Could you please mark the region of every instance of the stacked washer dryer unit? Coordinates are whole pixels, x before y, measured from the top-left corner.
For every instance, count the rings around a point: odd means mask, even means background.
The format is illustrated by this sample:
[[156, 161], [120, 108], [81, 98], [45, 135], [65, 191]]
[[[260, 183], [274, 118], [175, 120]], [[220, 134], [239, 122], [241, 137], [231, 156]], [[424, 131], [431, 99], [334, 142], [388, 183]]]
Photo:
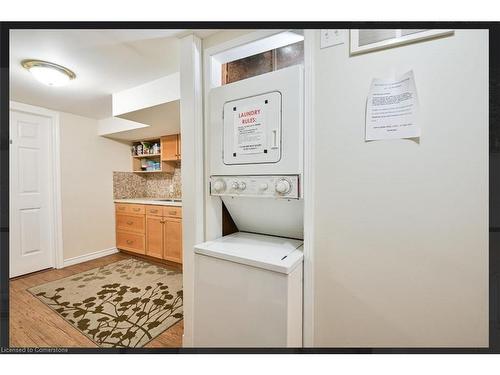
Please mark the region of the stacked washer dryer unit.
[[195, 268], [194, 345], [200, 347], [302, 347], [303, 204], [301, 187], [303, 168], [303, 66], [294, 66], [212, 89], [209, 97], [210, 177], [210, 195], [222, 199], [237, 227], [239, 232], [197, 245], [195, 249]]

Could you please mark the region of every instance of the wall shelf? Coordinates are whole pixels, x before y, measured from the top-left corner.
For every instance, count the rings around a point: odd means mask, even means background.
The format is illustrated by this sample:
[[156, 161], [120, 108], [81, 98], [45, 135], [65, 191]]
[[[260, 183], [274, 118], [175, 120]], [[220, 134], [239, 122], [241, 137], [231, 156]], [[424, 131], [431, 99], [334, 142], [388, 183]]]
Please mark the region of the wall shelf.
[[140, 155], [134, 155], [131, 157], [140, 159], [143, 158], [150, 158], [159, 157], [162, 155], [160, 154], [144, 154]]
[[146, 171], [140, 170], [142, 171], [133, 171], [133, 173], [171, 173], [171, 172], [163, 170], [156, 170], [150, 171]]
[[[152, 154], [132, 154], [132, 172], [137, 173], [174, 173], [176, 167], [181, 159], [180, 150], [180, 134], [173, 134], [175, 135], [164, 136], [160, 138], [156, 138], [136, 141], [133, 144], [134, 148], [140, 144], [144, 148], [145, 144], [152, 146], [156, 143], [159, 152]], [[147, 170], [145, 169], [148, 168], [156, 168], [158, 169]]]

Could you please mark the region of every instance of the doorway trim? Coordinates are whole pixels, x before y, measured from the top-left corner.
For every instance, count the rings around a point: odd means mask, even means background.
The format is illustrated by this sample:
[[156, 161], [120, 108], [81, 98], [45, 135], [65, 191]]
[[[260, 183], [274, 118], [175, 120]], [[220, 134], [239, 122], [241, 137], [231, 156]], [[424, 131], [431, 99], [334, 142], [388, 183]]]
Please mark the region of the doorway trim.
[[10, 101], [9, 106], [9, 111], [13, 111], [42, 116], [50, 119], [50, 138], [51, 142], [49, 154], [51, 175], [50, 178], [50, 201], [49, 206], [50, 222], [52, 245], [53, 250], [52, 263], [54, 268], [64, 268], [63, 246], [62, 225], [62, 209], [61, 186], [60, 149], [60, 126], [59, 113], [45, 108], [31, 105], [14, 101]]
[[303, 347], [314, 347], [314, 318], [315, 314], [314, 271], [314, 246], [315, 226], [314, 222], [315, 184], [315, 160], [314, 156], [315, 144], [314, 87], [314, 61], [317, 30], [309, 29], [304, 29], [304, 182], [303, 187], [305, 192], [304, 201], [304, 265], [303, 288]]
[[181, 39], [180, 45], [181, 57], [180, 82], [181, 104], [181, 138], [183, 154], [181, 179], [183, 204], [182, 210], [183, 236], [183, 258], [184, 322], [184, 330], [182, 342], [183, 347], [193, 347], [194, 301], [194, 246], [204, 241], [204, 210], [205, 206], [204, 193], [204, 178], [203, 115], [202, 74], [202, 41], [198, 36], [191, 34]]

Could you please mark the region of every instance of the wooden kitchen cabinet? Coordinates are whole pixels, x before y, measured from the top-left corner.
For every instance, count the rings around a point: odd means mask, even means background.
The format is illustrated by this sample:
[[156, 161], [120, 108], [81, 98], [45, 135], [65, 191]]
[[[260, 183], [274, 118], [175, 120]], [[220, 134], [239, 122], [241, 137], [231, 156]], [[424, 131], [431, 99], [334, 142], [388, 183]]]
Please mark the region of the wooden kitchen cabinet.
[[180, 136], [181, 135], [177, 134], [161, 137], [161, 161], [176, 161], [181, 160], [180, 147]]
[[163, 257], [167, 260], [179, 263], [182, 263], [182, 219], [176, 218], [166, 218], [164, 226], [164, 239], [165, 237], [164, 253]]
[[141, 215], [145, 213], [145, 209], [143, 205], [135, 204], [115, 204], [115, 209], [116, 213], [132, 214], [137, 215]]
[[120, 214], [116, 213], [116, 226], [117, 230], [127, 231], [131, 232], [144, 234], [145, 227], [144, 216], [142, 215], [132, 215]]
[[115, 203], [116, 219], [116, 248], [159, 259], [167, 260], [171, 262], [182, 263], [182, 208], [177, 206], [143, 205], [123, 203]]
[[115, 209], [116, 213], [115, 217], [116, 233], [116, 247], [122, 249], [140, 254], [145, 254], [145, 218], [142, 213], [144, 212], [143, 207], [134, 204], [125, 206], [125, 205], [116, 204]]
[[163, 240], [163, 233], [164, 221], [161, 216], [146, 216], [146, 255], [162, 259], [163, 257], [163, 249], [164, 245]]
[[163, 216], [168, 217], [177, 218], [181, 218], [182, 216], [182, 209], [181, 207], [171, 206], [164, 206], [163, 209]]
[[116, 235], [116, 244], [117, 248], [129, 251], [140, 254], [145, 254], [145, 245], [144, 234], [141, 234], [130, 232], [121, 231], [117, 230]]

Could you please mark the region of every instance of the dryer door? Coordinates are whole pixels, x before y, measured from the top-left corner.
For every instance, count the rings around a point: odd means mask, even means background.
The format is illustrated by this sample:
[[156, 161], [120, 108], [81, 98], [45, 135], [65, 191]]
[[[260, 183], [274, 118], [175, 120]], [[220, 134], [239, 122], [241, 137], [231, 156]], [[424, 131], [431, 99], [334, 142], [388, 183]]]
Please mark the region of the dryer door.
[[281, 158], [281, 92], [274, 91], [269, 93], [254, 96], [225, 103], [224, 108], [224, 149], [223, 156], [225, 165], [267, 163], [277, 163]]
[[303, 167], [303, 66], [293, 66], [211, 89], [207, 105], [209, 117], [205, 135], [209, 142], [207, 150], [210, 161], [209, 175], [275, 175], [282, 174], [301, 175]]

